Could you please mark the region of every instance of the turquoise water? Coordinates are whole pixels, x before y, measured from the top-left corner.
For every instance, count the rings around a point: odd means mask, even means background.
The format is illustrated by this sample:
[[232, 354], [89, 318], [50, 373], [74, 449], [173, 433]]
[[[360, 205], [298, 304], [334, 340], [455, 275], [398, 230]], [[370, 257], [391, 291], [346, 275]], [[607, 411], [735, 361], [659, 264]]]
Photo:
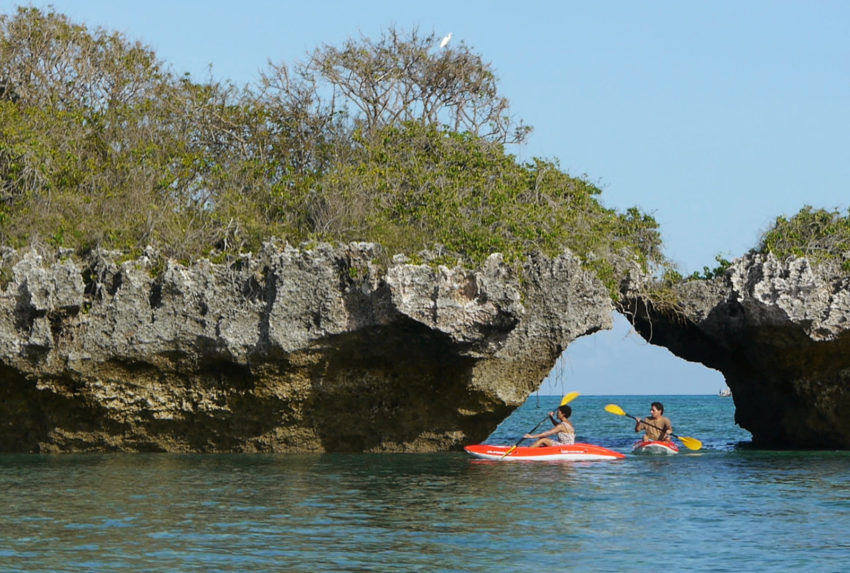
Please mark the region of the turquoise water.
[[[750, 436], [734, 425], [732, 399], [709, 396], [661, 396], [677, 434], [702, 439], [705, 449], [669, 457], [627, 456], [625, 460], [597, 462], [490, 462], [473, 460], [464, 453], [387, 455], [0, 455], [0, 571], [623, 571], [638, 567], [656, 567], [669, 571], [785, 571], [802, 566], [807, 571], [843, 571], [850, 556], [850, 452], [793, 453], [756, 451], [736, 445]], [[631, 420], [604, 412], [604, 404], [614, 402], [633, 415], [647, 415], [652, 397], [580, 397], [572, 403], [578, 438], [628, 453], [635, 437]], [[541, 420], [561, 397], [533, 397], [493, 433], [490, 443], [512, 443]]]

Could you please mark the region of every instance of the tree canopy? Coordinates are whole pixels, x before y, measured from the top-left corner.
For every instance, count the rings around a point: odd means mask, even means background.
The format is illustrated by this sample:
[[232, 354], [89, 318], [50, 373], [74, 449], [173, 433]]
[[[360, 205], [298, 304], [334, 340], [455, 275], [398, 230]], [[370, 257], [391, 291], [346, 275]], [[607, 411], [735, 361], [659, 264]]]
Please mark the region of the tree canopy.
[[520, 163], [507, 147], [526, 138], [531, 129], [512, 117], [507, 99], [499, 93], [494, 68], [464, 44], [437, 50], [435, 35], [389, 29], [379, 39], [355, 38], [338, 47], [322, 45], [295, 64], [271, 64], [248, 86], [174, 75], [150, 48], [110, 31], [86, 29], [59, 13], [28, 7], [0, 17], [0, 241], [15, 247], [38, 241], [82, 251], [99, 247], [137, 252], [150, 245], [175, 258], [218, 257], [256, 248], [273, 236], [298, 244], [307, 240], [380, 242], [391, 253], [412, 253], [433, 248], [474, 263], [496, 251], [515, 261], [535, 250], [553, 254], [568, 247], [609, 279], [618, 273], [618, 260], [637, 260], [647, 268], [664, 262], [656, 220], [635, 208], [620, 213], [601, 205], [597, 186], [563, 172], [557, 162], [538, 158]]

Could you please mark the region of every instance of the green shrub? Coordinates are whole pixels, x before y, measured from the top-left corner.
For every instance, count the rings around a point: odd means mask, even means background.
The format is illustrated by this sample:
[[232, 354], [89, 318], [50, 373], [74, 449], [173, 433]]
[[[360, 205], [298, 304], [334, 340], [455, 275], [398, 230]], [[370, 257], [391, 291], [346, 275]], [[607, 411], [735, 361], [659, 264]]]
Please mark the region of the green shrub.
[[15, 247], [37, 240], [82, 251], [98, 247], [139, 253], [150, 245], [165, 256], [187, 261], [204, 255], [221, 262], [234, 253], [257, 249], [273, 235], [298, 245], [305, 241], [370, 241], [381, 243], [389, 255], [437, 248], [445, 259], [478, 264], [495, 251], [516, 262], [537, 250], [553, 256], [568, 247], [595, 269], [615, 295], [619, 276], [632, 260], [648, 269], [664, 261], [657, 221], [634, 207], [621, 214], [600, 204], [598, 187], [564, 173], [556, 162], [536, 158], [521, 164], [505, 147], [526, 138], [531, 128], [512, 121], [507, 99], [499, 94], [492, 66], [464, 45], [434, 52], [434, 37], [389, 30], [377, 39], [348, 40], [341, 49], [324, 45], [295, 66], [271, 65], [257, 83], [240, 89], [228, 82], [199, 82], [188, 76], [174, 77], [151, 49], [100, 28], [93, 32], [53, 11], [19, 7], [15, 15], [0, 15], [0, 241]]
[[816, 209], [807, 205], [791, 218], [777, 217], [772, 227], [763, 234], [756, 252], [765, 253], [771, 252], [781, 260], [791, 256], [805, 257], [815, 262], [836, 259], [840, 260], [845, 269], [848, 265], [846, 260], [850, 249], [850, 211], [844, 216], [837, 210]]

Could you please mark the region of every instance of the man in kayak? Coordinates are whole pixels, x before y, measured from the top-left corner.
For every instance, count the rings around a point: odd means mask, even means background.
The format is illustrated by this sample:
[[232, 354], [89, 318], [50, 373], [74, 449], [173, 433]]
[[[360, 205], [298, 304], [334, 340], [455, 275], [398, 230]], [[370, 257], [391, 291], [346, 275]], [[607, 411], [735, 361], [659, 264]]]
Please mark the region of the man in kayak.
[[663, 416], [664, 408], [662, 402], [652, 402], [650, 412], [650, 417], [642, 419], [638, 417], [636, 419], [635, 432], [644, 431], [643, 441], [671, 441], [672, 433], [672, 426], [671, 422], [667, 417]]
[[[571, 407], [568, 405], [562, 405], [558, 407], [557, 414], [558, 420], [556, 420], [552, 412], [549, 413], [549, 418], [555, 426], [551, 429], [538, 434], [525, 434], [523, 437], [527, 439], [537, 439], [530, 447], [556, 446], [565, 445], [571, 445], [575, 443], [575, 431], [573, 426], [569, 419], [571, 415]], [[556, 434], [557, 440], [550, 439], [549, 436]]]

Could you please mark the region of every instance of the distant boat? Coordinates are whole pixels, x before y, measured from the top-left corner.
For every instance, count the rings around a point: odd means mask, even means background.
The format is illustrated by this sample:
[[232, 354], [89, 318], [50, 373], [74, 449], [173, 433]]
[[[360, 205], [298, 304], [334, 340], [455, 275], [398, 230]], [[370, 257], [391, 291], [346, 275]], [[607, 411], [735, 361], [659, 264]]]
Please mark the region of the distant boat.
[[727, 388], [722, 389], [718, 392], [718, 396], [721, 397], [729, 397], [733, 396], [731, 390], [727, 387]]

